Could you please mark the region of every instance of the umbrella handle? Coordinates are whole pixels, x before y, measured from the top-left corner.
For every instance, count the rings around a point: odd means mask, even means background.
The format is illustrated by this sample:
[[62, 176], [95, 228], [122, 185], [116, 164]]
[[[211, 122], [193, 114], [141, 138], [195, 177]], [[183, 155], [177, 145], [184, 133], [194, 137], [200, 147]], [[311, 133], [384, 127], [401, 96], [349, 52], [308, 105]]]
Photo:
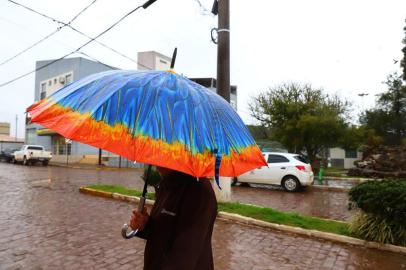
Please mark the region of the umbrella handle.
[[[128, 224], [124, 224], [121, 230], [121, 234], [124, 239], [130, 239], [137, 235], [138, 230], [132, 230], [130, 226]], [[145, 203], [146, 198], [141, 196], [137, 211], [140, 213], [142, 213]]]
[[[147, 189], [148, 181], [150, 177], [151, 173], [151, 165], [149, 165], [147, 171], [147, 175], [145, 181], [142, 195], [139, 202], [137, 211], [140, 213], [142, 213], [145, 205]], [[135, 236], [138, 231], [138, 230], [133, 231], [128, 224], [124, 224], [121, 230], [121, 234], [124, 239], [129, 239]], [[130, 232], [129, 230], [130, 228]]]
[[139, 230], [131, 230], [130, 226], [128, 224], [124, 224], [121, 231], [121, 234], [124, 239], [130, 239], [134, 237], [138, 231]]

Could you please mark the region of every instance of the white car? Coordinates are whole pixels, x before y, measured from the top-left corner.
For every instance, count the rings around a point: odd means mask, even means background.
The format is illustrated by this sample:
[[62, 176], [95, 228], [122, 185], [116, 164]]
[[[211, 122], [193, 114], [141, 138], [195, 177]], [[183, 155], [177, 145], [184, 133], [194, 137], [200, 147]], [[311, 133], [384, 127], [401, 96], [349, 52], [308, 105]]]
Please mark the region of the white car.
[[268, 163], [268, 167], [264, 166], [241, 175], [237, 178], [234, 178], [234, 184], [238, 182], [243, 183], [269, 184], [280, 185], [287, 191], [297, 191], [300, 187], [305, 186], [312, 185], [314, 181], [314, 175], [311, 166], [304, 157], [298, 154], [271, 152], [264, 152], [263, 154]]
[[45, 166], [47, 166], [52, 156], [51, 152], [45, 151], [44, 147], [39, 145], [23, 145], [21, 149], [22, 150], [16, 151], [14, 153], [14, 163], [20, 162], [25, 165], [35, 164], [36, 162], [40, 162]]

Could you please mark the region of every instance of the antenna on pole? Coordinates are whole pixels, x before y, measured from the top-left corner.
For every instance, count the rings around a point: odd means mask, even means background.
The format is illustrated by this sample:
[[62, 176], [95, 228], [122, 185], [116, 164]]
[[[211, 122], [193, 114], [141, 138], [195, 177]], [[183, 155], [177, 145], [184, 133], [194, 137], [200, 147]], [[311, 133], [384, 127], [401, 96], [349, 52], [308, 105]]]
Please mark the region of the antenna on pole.
[[15, 135], [15, 141], [17, 141], [18, 127], [18, 116], [16, 113], [16, 120]]
[[170, 69], [173, 69], [175, 64], [177, 53], [177, 47], [174, 48], [176, 49], [174, 49], [171, 62]]

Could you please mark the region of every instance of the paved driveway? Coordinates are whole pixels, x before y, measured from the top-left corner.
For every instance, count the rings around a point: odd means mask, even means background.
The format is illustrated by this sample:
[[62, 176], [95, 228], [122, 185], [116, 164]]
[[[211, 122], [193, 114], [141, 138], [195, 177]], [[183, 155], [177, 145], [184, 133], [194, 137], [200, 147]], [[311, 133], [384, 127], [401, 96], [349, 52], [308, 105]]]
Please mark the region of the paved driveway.
[[[113, 182], [140, 187], [142, 183], [134, 180], [134, 171], [119, 172], [69, 169], [53, 167], [28, 167], [0, 163], [0, 269], [142, 269], [144, 241], [139, 239], [125, 240], [120, 237], [120, 226], [128, 219], [132, 206], [126, 203], [85, 195], [78, 192], [78, 187], [84, 184]], [[239, 225], [217, 221], [215, 227], [213, 241], [216, 270], [236, 269], [253, 270], [268, 269], [406, 269], [406, 256], [398, 254], [348, 246], [331, 242]]]

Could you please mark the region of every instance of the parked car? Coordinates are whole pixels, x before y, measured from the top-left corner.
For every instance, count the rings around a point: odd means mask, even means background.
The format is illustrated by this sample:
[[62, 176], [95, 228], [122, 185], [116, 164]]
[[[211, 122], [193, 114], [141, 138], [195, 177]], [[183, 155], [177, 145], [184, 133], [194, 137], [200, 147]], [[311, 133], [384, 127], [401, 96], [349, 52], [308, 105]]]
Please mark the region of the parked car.
[[5, 149], [0, 152], [0, 161], [12, 162], [14, 158], [14, 152], [18, 150], [16, 149]]
[[44, 147], [39, 145], [23, 145], [21, 149], [21, 150], [14, 152], [14, 161], [15, 163], [20, 162], [24, 165], [29, 165], [37, 163], [35, 162], [40, 162], [45, 166], [47, 166], [52, 156], [51, 152], [45, 151]]
[[291, 192], [299, 190], [301, 187], [305, 186], [312, 185], [314, 181], [314, 175], [311, 166], [305, 157], [298, 154], [269, 152], [264, 152], [263, 154], [268, 163], [268, 167], [264, 166], [241, 175], [237, 178], [234, 178], [234, 184], [238, 182], [245, 183], [269, 184], [280, 185], [286, 190]]

